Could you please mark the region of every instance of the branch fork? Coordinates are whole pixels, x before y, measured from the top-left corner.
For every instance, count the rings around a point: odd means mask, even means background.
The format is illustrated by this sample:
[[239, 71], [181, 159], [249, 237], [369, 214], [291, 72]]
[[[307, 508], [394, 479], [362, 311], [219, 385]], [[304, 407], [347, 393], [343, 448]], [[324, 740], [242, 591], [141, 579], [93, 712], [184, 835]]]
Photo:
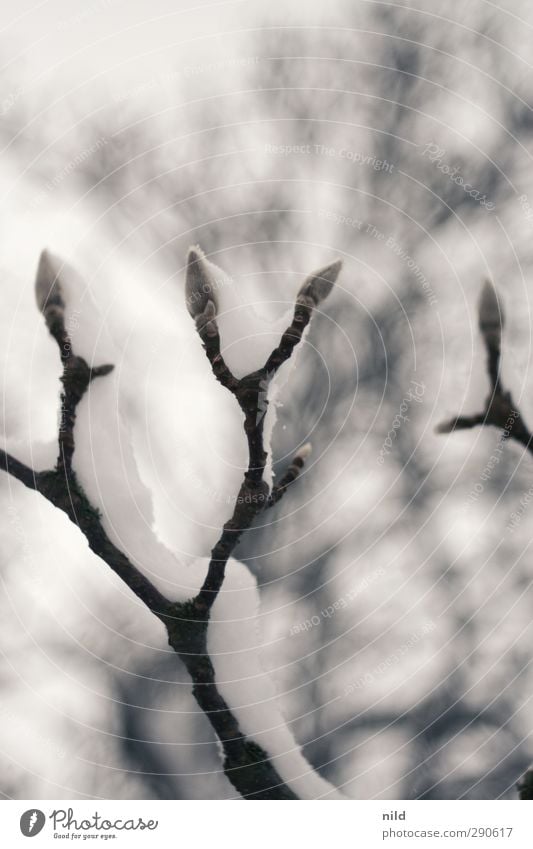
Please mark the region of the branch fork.
[[189, 250], [186, 284], [186, 302], [211, 365], [213, 373], [219, 382], [233, 394], [244, 415], [244, 428], [249, 450], [249, 465], [243, 480], [233, 515], [224, 527], [221, 537], [213, 549], [206, 579], [194, 603], [200, 616], [208, 615], [222, 585], [226, 565], [243, 532], [249, 528], [260, 513], [280, 500], [291, 483], [297, 478], [310, 451], [310, 445], [299, 451], [280, 483], [271, 494], [264, 478], [267, 455], [264, 446], [264, 421], [268, 405], [268, 390], [271, 382], [281, 366], [292, 354], [312, 316], [314, 310], [331, 291], [341, 268], [341, 262], [337, 261], [316, 272], [305, 280], [297, 296], [292, 321], [262, 367], [237, 380], [223, 359], [217, 317], [218, 305], [216, 295], [216, 283], [211, 266], [199, 248]]

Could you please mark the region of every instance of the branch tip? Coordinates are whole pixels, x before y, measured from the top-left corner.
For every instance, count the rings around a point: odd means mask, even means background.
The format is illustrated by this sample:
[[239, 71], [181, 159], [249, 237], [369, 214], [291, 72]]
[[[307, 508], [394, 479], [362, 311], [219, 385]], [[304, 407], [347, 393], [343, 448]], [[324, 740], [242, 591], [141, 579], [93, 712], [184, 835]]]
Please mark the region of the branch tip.
[[35, 282], [35, 295], [38, 308], [45, 318], [48, 326], [50, 327], [50, 322], [53, 317], [63, 313], [65, 305], [63, 299], [59, 276], [59, 271], [56, 266], [55, 257], [46, 249], [41, 252], [38, 265]]
[[215, 293], [216, 285], [209, 263], [206, 259], [204, 252], [196, 245], [189, 249], [187, 260], [186, 285], [186, 306], [192, 318], [196, 319], [204, 314], [207, 306], [211, 303], [214, 311], [211, 318], [216, 317], [217, 307], [217, 301]]
[[298, 293], [297, 302], [306, 302], [308, 298], [314, 306], [318, 306], [331, 292], [341, 270], [343, 262], [339, 259], [332, 263], [316, 271], [307, 277], [304, 282]]
[[505, 321], [503, 309], [500, 303], [496, 289], [494, 285], [490, 280], [486, 280], [482, 289], [479, 300], [478, 313], [478, 326], [488, 348], [499, 352], [501, 341], [501, 336]]
[[91, 368], [90, 372], [90, 376], [91, 380], [98, 377], [106, 376], [114, 370], [115, 366], [112, 364], [107, 364], [97, 367]]

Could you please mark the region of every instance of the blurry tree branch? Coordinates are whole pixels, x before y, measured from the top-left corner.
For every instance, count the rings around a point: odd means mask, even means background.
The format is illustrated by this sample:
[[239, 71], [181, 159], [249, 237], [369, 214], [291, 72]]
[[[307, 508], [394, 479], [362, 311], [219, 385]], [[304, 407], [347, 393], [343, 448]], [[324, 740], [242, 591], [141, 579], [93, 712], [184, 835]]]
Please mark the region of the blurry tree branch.
[[200, 249], [191, 249], [189, 256], [187, 278], [187, 302], [216, 379], [234, 395], [244, 414], [244, 427], [249, 449], [249, 465], [236, 500], [235, 510], [212, 551], [206, 578], [197, 596], [185, 602], [172, 602], [116, 547], [106, 534], [98, 510], [91, 504], [77, 478], [72, 463], [75, 446], [76, 409], [93, 379], [109, 375], [114, 366], [107, 364], [91, 368], [83, 358], [75, 354], [65, 323], [65, 305], [59, 277], [47, 252], [41, 254], [36, 281], [36, 300], [50, 333], [58, 345], [63, 366], [61, 402], [62, 413], [58, 436], [58, 458], [55, 469], [37, 472], [0, 450], [0, 468], [43, 496], [66, 514], [85, 536], [92, 551], [104, 560], [129, 588], [166, 627], [169, 643], [184, 664], [192, 680], [194, 697], [218, 736], [224, 751], [224, 772], [241, 796], [256, 799], [297, 799], [296, 795], [284, 782], [272, 764], [266, 751], [243, 734], [234, 715], [217, 688], [214, 668], [207, 650], [207, 635], [210, 610], [222, 586], [226, 565], [241, 537], [260, 512], [278, 501], [299, 474], [310, 448], [306, 445], [300, 450], [271, 494], [264, 477], [267, 455], [264, 448], [263, 425], [268, 403], [267, 396], [269, 383], [279, 368], [291, 355], [311, 317], [314, 309], [331, 291], [341, 266], [336, 262], [307, 278], [298, 295], [292, 322], [262, 368], [239, 379], [234, 377], [222, 357], [216, 317], [216, 300], [208, 266]]
[[[502, 331], [506, 320], [494, 286], [490, 281], [486, 281], [481, 293], [478, 309], [478, 326], [483, 338], [487, 356], [486, 366], [490, 384], [490, 390], [483, 412], [470, 416], [458, 416], [443, 422], [436, 427], [436, 432], [443, 434], [463, 429], [470, 429], [479, 426], [492, 425], [502, 430], [502, 440], [514, 439], [527, 448], [533, 454], [533, 437], [510, 393], [502, 386], [500, 370]], [[529, 770], [517, 785], [520, 799], [533, 799], [533, 770]]]

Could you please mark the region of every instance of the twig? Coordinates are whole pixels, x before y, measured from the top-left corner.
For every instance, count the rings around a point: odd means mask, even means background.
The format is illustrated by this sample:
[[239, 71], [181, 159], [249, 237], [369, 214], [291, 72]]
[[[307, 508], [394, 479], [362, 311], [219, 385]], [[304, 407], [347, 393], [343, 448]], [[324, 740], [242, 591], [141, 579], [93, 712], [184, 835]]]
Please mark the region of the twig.
[[29, 488], [33, 489], [37, 489], [37, 477], [35, 471], [19, 461], [3, 450], [0, 450], [0, 469], [10, 474]]
[[258, 514], [281, 498], [282, 494], [300, 471], [300, 460], [295, 458], [298, 467], [292, 466], [276, 493], [273, 502], [264, 478], [267, 455], [264, 449], [264, 421], [268, 403], [268, 390], [270, 383], [282, 364], [290, 358], [317, 306], [330, 292], [341, 269], [341, 262], [337, 261], [315, 273], [306, 279], [297, 296], [292, 322], [282, 336], [278, 345], [270, 355], [263, 367], [239, 379], [235, 378], [222, 358], [217, 320], [216, 283], [210, 265], [199, 247], [189, 251], [186, 289], [188, 310], [193, 318], [215, 376], [235, 397], [245, 416], [244, 427], [249, 449], [249, 465], [238, 495], [233, 515], [224, 526], [222, 534], [211, 553], [211, 559], [204, 583], [194, 602], [199, 614], [207, 614], [216, 599], [223, 582], [227, 562], [238, 543], [243, 532], [250, 527]]
[[491, 389], [486, 401], [483, 412], [470, 416], [458, 416], [439, 424], [436, 428], [437, 433], [443, 434], [462, 429], [469, 429], [479, 426], [492, 425], [502, 430], [504, 439], [514, 439], [526, 447], [533, 454], [533, 437], [510, 393], [502, 386], [500, 373], [501, 337], [504, 324], [504, 315], [493, 284], [487, 281], [482, 291], [479, 304], [479, 328], [484, 340], [487, 356], [487, 372]]
[[56, 271], [52, 258], [47, 251], [43, 251], [40, 258], [36, 279], [35, 290], [37, 305], [43, 315], [50, 333], [55, 340], [59, 348], [63, 371], [61, 378], [63, 389], [61, 396], [61, 418], [58, 436], [59, 452], [57, 462], [57, 470], [69, 478], [73, 476], [72, 467], [72, 459], [74, 451], [74, 432], [77, 407], [92, 380], [97, 377], [109, 374], [113, 369], [114, 365], [106, 365], [94, 368], [90, 368], [84, 359], [74, 354], [71, 340], [65, 322], [65, 305], [59, 279], [59, 271]]
[[[436, 433], [448, 433], [461, 429], [468, 429], [478, 426], [492, 425], [502, 430], [502, 440], [513, 439], [526, 447], [533, 455], [533, 437], [510, 393], [502, 387], [500, 370], [501, 348], [501, 340], [505, 319], [496, 291], [492, 283], [487, 280], [481, 293], [478, 310], [480, 331], [483, 337], [487, 356], [486, 365], [491, 390], [482, 413], [466, 417], [460, 416], [444, 422], [436, 427]], [[533, 799], [533, 770], [528, 770], [517, 785], [520, 799]]]

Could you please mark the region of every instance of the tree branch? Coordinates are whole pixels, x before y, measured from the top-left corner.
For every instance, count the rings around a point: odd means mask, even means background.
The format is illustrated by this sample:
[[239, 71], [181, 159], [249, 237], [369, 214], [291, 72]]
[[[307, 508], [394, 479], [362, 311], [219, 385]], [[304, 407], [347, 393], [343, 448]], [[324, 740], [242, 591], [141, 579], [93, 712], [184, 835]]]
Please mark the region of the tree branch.
[[10, 474], [29, 488], [36, 489], [36, 474], [34, 470], [19, 461], [3, 450], [0, 449], [0, 469]]
[[289, 356], [301, 337], [301, 327], [308, 323], [314, 306], [329, 292], [340, 269], [339, 262], [306, 280], [300, 293], [292, 324], [262, 369], [237, 380], [226, 365], [220, 351], [220, 340], [216, 323], [216, 300], [206, 276], [206, 266], [200, 251], [190, 251], [187, 281], [187, 305], [194, 319], [216, 379], [234, 395], [245, 415], [244, 428], [249, 448], [249, 466], [240, 489], [234, 512], [213, 550], [204, 584], [195, 598], [183, 603], [169, 601], [150, 581], [111, 541], [102, 526], [100, 514], [89, 501], [77, 479], [72, 466], [76, 409], [93, 379], [111, 373], [113, 365], [90, 368], [85, 360], [75, 354], [65, 323], [65, 307], [59, 276], [52, 257], [46, 252], [41, 255], [36, 280], [36, 299], [50, 333], [58, 345], [63, 366], [61, 403], [62, 413], [58, 437], [59, 455], [54, 470], [36, 472], [5, 452], [0, 451], [0, 468], [43, 496], [64, 512], [85, 536], [92, 551], [104, 560], [129, 588], [165, 626], [170, 644], [188, 670], [193, 683], [193, 694], [201, 710], [205, 713], [222, 744], [224, 752], [224, 773], [243, 798], [292, 800], [298, 798], [281, 778], [264, 750], [241, 732], [235, 717], [216, 687], [215, 673], [207, 648], [209, 612], [222, 585], [226, 565], [242, 534], [250, 526], [259, 512], [279, 498], [299, 473], [304, 457], [301, 450], [270, 498], [267, 485], [263, 479], [266, 460], [263, 441], [263, 421], [266, 410], [268, 385], [274, 373]]
[[233, 515], [224, 526], [222, 534], [211, 553], [211, 560], [203, 586], [194, 601], [196, 608], [201, 615], [207, 614], [214, 603], [223, 583], [226, 564], [237, 545], [243, 532], [250, 527], [258, 514], [281, 498], [287, 487], [298, 476], [303, 460], [298, 455], [275, 493], [275, 501], [271, 500], [264, 476], [267, 455], [264, 448], [264, 421], [268, 405], [268, 391], [270, 383], [282, 364], [290, 358], [312, 316], [314, 310], [330, 292], [341, 269], [341, 262], [337, 261], [308, 277], [298, 293], [292, 322], [262, 368], [236, 379], [226, 365], [220, 352], [219, 330], [216, 319], [217, 314], [216, 283], [210, 266], [200, 248], [194, 248], [189, 251], [186, 290], [188, 310], [196, 323], [197, 329], [216, 378], [233, 394], [245, 416], [244, 428], [249, 450], [249, 466], [238, 494]]
[[[479, 426], [495, 426], [502, 431], [502, 440], [514, 439], [525, 447], [533, 455], [533, 437], [510, 393], [502, 386], [500, 370], [501, 348], [501, 340], [505, 319], [495, 288], [491, 282], [486, 281], [480, 297], [478, 312], [478, 325], [483, 338], [487, 356], [486, 365], [491, 390], [482, 413], [470, 416], [458, 416], [436, 426], [436, 433], [448, 433], [461, 429], [469, 429]], [[520, 799], [526, 800], [533, 799], [533, 769], [529, 769], [517, 785]]]

